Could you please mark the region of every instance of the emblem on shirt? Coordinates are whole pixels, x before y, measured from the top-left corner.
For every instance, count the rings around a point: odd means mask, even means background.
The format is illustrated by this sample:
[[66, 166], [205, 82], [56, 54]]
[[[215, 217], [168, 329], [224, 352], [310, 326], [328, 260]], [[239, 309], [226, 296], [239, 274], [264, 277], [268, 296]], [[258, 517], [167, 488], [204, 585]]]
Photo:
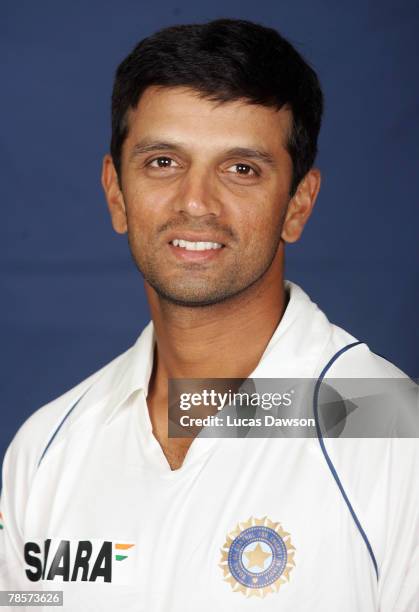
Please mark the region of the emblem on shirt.
[[280, 523], [276, 523], [267, 518], [257, 519], [252, 517], [247, 521], [239, 524], [227, 537], [221, 551], [221, 560], [219, 565], [223, 571], [224, 578], [231, 586], [234, 592], [240, 592], [249, 597], [255, 596], [264, 597], [269, 593], [274, 593], [278, 591], [281, 585], [289, 581], [289, 575], [295, 565], [294, 557], [295, 548], [292, 544], [290, 534], [283, 529]]

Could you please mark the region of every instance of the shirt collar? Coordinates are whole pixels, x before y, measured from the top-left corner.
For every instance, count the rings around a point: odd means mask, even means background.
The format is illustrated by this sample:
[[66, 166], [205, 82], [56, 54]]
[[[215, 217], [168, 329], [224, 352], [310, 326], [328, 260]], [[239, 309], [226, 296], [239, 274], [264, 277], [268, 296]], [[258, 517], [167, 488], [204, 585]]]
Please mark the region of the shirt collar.
[[110, 377], [106, 377], [105, 383], [108, 391], [105, 410], [106, 416], [105, 424], [109, 423], [118, 411], [121, 406], [133, 392], [143, 390], [146, 397], [153, 366], [155, 339], [154, 327], [151, 320], [144, 329], [133, 346], [120, 357]]
[[319, 360], [332, 335], [332, 326], [326, 316], [304, 291], [301, 287], [291, 281], [285, 280], [284, 285], [289, 297], [289, 302], [282, 318], [272, 336], [258, 364], [249, 378], [310, 378], [315, 376], [319, 365]]
[[[301, 288], [293, 282], [285, 280], [284, 285], [289, 297], [288, 305], [280, 322], [274, 332], [258, 364], [248, 378], [309, 378], [314, 376], [317, 369], [319, 358], [330, 338], [332, 327], [325, 315]], [[143, 390], [146, 397], [153, 365], [155, 338], [154, 326], [150, 320], [133, 346], [116, 360], [117, 362], [110, 375], [103, 378], [101, 383], [106, 385], [107, 392], [102, 388], [106, 396], [105, 423], [109, 423], [132, 392]]]

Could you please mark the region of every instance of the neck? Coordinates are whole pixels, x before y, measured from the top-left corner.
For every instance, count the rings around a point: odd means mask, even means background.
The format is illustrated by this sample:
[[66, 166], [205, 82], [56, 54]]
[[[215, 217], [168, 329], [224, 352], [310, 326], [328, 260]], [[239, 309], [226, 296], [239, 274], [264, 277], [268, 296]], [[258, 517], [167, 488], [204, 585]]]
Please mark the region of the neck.
[[160, 397], [165, 396], [168, 378], [247, 378], [257, 365], [286, 308], [286, 297], [283, 281], [283, 257], [277, 257], [263, 277], [256, 283], [238, 295], [218, 304], [202, 307], [184, 307], [170, 303], [160, 298], [148, 284], [145, 285], [155, 331], [156, 343], [153, 372], [150, 382], [149, 392]]

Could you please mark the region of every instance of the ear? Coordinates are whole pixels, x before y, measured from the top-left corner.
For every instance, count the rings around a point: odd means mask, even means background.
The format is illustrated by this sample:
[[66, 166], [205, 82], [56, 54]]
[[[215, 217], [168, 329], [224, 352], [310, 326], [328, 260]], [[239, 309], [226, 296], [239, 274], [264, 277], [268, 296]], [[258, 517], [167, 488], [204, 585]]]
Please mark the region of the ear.
[[320, 188], [321, 178], [320, 171], [312, 167], [299, 184], [296, 192], [289, 202], [281, 236], [284, 241], [290, 243], [296, 242], [301, 236], [306, 223], [311, 215]]
[[124, 199], [123, 194], [120, 188], [119, 182], [116, 170], [111, 156], [108, 153], [103, 160], [101, 180], [107, 201], [113, 227], [116, 232], [122, 234], [127, 232], [127, 219]]

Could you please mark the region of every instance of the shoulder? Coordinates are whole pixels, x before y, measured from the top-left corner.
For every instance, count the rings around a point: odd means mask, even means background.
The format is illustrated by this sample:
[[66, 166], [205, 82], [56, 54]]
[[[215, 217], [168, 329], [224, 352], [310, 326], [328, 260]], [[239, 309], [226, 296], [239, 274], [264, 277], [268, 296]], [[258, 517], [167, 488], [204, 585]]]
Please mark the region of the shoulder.
[[37, 409], [19, 428], [7, 450], [3, 467], [7, 477], [7, 472], [11, 472], [13, 477], [22, 476], [29, 478], [36, 469], [43, 452], [57, 429], [72, 408], [87, 391], [103, 386], [103, 384], [112, 379], [116, 372], [129, 358], [132, 348], [117, 356], [110, 362], [55, 399]]
[[394, 364], [372, 350], [367, 343], [355, 337], [337, 325], [330, 323], [330, 336], [327, 344], [322, 352], [318, 365], [317, 376], [323, 375], [343, 378], [347, 377], [354, 378], [407, 378], [406, 374]]
[[[278, 342], [284, 342], [287, 334], [289, 351], [298, 363], [298, 367], [301, 372], [309, 372], [308, 376], [316, 378], [320, 376], [372, 378], [406, 377], [406, 374], [395, 365], [375, 352], [373, 347], [369, 347], [364, 338], [358, 338], [329, 320], [326, 313], [320, 308], [300, 286], [286, 279], [285, 287], [290, 299], [282, 320], [273, 338], [277, 337]], [[301, 367], [299, 358], [302, 354], [304, 362], [308, 364], [308, 369]]]

